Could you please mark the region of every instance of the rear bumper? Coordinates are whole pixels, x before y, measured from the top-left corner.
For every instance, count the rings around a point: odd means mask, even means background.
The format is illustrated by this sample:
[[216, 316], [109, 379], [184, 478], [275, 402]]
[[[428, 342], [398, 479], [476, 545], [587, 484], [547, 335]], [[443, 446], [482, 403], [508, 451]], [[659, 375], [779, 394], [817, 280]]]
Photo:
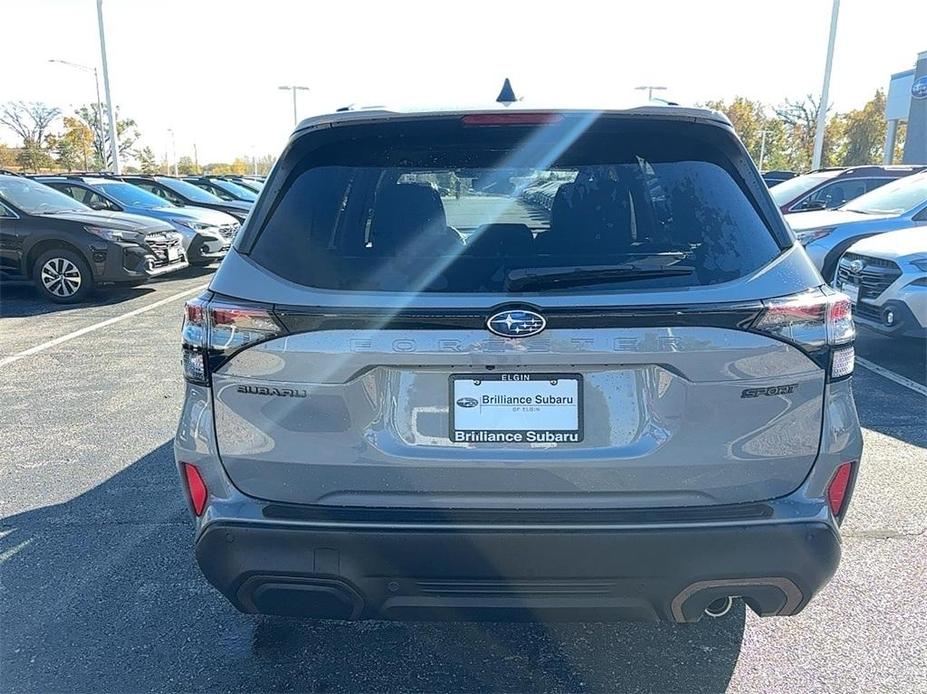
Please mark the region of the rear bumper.
[[810, 509], [813, 517], [786, 521], [767, 519], [723, 524], [656, 524], [652, 527], [593, 525], [507, 525], [494, 527], [474, 525], [356, 522], [235, 521], [216, 518], [202, 527], [195, 553], [205, 576], [241, 611], [339, 619], [486, 619], [497, 621], [528, 619], [591, 621], [631, 620], [689, 622], [699, 620], [709, 602], [724, 596], [741, 596], [760, 616], [796, 614], [836, 571], [840, 554], [839, 534], [825, 509]]

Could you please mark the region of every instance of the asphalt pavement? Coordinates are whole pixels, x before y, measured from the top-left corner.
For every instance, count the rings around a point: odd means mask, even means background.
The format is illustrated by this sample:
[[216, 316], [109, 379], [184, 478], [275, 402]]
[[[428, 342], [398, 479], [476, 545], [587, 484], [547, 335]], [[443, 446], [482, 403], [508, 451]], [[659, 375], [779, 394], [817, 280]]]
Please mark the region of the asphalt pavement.
[[834, 579], [800, 616], [760, 620], [740, 605], [727, 617], [688, 626], [636, 624], [487, 624], [310, 622], [240, 615], [199, 575], [191, 549], [192, 524], [183, 505], [170, 447], [182, 397], [178, 334], [182, 302], [208, 281], [207, 272], [188, 270], [143, 287], [102, 295], [92, 305], [63, 308], [40, 301], [29, 288], [2, 287], [0, 301], [0, 501], [0, 692], [106, 691], [252, 691], [769, 692], [927, 692], [927, 418], [927, 398], [903, 381], [925, 382], [925, 345], [863, 334], [858, 347], [865, 359], [903, 377], [896, 380], [859, 366], [853, 384], [867, 443], [852, 508], [844, 525], [843, 563]]

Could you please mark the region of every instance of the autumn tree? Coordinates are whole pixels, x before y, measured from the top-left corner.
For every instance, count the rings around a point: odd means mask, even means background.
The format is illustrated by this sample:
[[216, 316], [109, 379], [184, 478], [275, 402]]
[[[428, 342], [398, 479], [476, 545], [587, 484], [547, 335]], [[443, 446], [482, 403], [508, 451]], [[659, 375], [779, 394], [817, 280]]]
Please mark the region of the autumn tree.
[[[91, 132], [93, 136], [93, 148], [95, 163], [100, 169], [111, 169], [113, 166], [108, 125], [103, 119], [97, 104], [93, 104], [77, 108], [75, 115]], [[132, 119], [120, 119], [118, 107], [115, 111], [116, 130], [118, 137], [119, 153], [120, 159], [134, 154], [135, 147], [140, 137], [136, 122]]]
[[24, 169], [36, 172], [49, 166], [52, 162], [49, 151], [54, 145], [54, 139], [50, 131], [50, 127], [60, 114], [60, 110], [39, 102], [12, 101], [5, 104], [0, 111], [0, 122], [14, 132], [22, 141], [22, 148], [17, 158], [19, 163]]
[[191, 175], [199, 173], [198, 168], [190, 156], [181, 156], [177, 162], [177, 171], [179, 175]]

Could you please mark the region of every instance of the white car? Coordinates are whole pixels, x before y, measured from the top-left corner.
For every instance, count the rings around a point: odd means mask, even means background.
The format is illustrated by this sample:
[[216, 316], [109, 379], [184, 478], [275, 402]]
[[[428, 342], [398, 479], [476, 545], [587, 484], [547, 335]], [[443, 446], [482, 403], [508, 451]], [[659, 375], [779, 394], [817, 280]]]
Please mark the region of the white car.
[[835, 286], [853, 299], [855, 320], [860, 324], [885, 334], [927, 337], [927, 228], [913, 228], [873, 236], [857, 242], [839, 260]]

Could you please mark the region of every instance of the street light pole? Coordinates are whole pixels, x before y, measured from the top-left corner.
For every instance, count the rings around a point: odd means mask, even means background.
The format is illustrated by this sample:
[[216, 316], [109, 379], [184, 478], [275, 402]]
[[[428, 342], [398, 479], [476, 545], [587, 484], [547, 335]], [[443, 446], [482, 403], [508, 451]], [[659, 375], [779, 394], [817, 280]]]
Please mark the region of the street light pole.
[[98, 124], [101, 136], [101, 148], [105, 148], [105, 135], [106, 131], [103, 124], [103, 110], [101, 97], [100, 93], [99, 76], [97, 69], [93, 67], [58, 59], [49, 59], [50, 63], [62, 64], [84, 72], [92, 73], [95, 81], [95, 88]]
[[168, 132], [170, 133], [171, 137], [172, 153], [174, 176], [178, 176], [178, 164], [176, 150], [176, 143], [174, 130], [172, 128], [168, 128]]
[[828, 106], [829, 89], [832, 67], [840, 0], [833, 0], [831, 21], [822, 91], [818, 108], [812, 164], [812, 170], [821, 168], [826, 122], [826, 114]]
[[298, 123], [297, 98], [297, 91], [309, 91], [308, 87], [296, 85], [291, 85], [289, 86], [281, 86], [277, 89], [284, 90], [288, 90], [292, 92], [293, 106], [293, 110], [294, 128]]
[[98, 22], [102, 65], [103, 71], [104, 87], [107, 104], [110, 140], [110, 149], [113, 162], [113, 172], [118, 175], [120, 172], [120, 167], [118, 153], [118, 135], [109, 80], [102, 5], [103, 0], [97, 0], [97, 6]]
[[664, 86], [647, 85], [643, 85], [634, 88], [635, 90], [640, 91], [646, 90], [648, 93], [648, 102], [653, 100], [653, 95], [652, 97], [654, 91], [664, 91], [668, 88]]

